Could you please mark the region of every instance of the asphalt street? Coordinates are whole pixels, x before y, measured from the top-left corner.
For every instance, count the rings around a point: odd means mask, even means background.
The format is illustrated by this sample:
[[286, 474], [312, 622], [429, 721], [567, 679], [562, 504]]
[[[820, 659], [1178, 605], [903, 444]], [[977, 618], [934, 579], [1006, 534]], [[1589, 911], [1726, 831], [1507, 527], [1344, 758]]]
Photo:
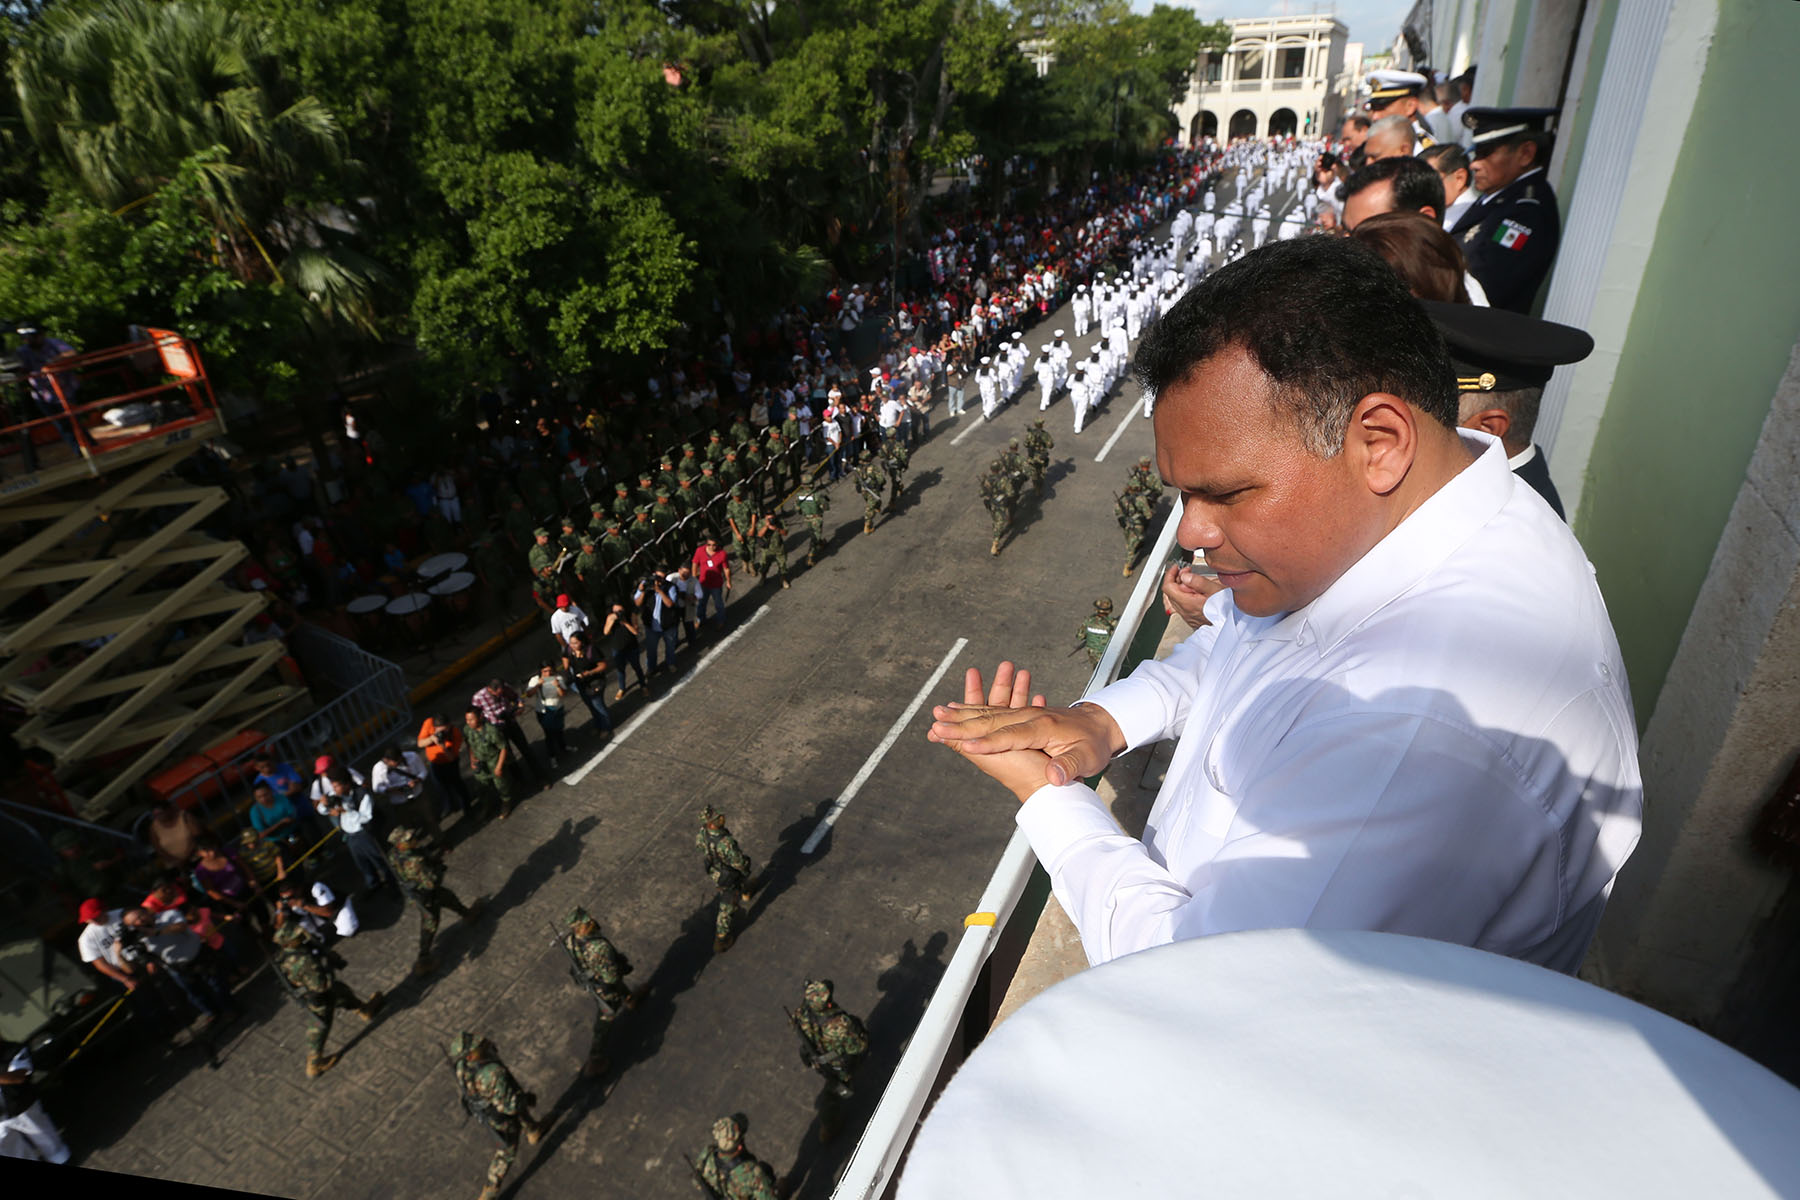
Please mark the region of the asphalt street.
[[[747, 1141], [799, 1197], [828, 1194], [1012, 828], [1015, 802], [946, 749], [925, 742], [930, 703], [959, 696], [963, 669], [1009, 658], [1030, 667], [1053, 703], [1074, 698], [1090, 670], [1074, 639], [1095, 597], [1127, 594], [1112, 496], [1153, 438], [1134, 383], [1125, 380], [1075, 437], [1066, 392], [1043, 415], [1056, 443], [1043, 499], [1027, 498], [1000, 557], [989, 556], [990, 523], [976, 490], [984, 466], [1038, 415], [1035, 386], [983, 423], [972, 385], [969, 412], [949, 420], [939, 402], [896, 511], [864, 535], [861, 504], [848, 483], [832, 487], [828, 555], [806, 568], [803, 523], [790, 519], [791, 591], [741, 575], [727, 612], [734, 631], [681, 656], [685, 674], [614, 710], [622, 731], [605, 745], [579, 725], [560, 779], [525, 801], [509, 820], [458, 834], [446, 884], [463, 897], [488, 896], [489, 912], [466, 926], [447, 913], [437, 942], [442, 969], [424, 982], [408, 979], [419, 916], [391, 899], [368, 902], [365, 930], [342, 947], [352, 988], [390, 990], [390, 1007], [372, 1026], [340, 1014], [329, 1048], [346, 1050], [338, 1067], [312, 1082], [303, 1076], [305, 1019], [265, 976], [245, 990], [253, 1012], [226, 1031], [216, 1071], [198, 1054], [145, 1050], [114, 1065], [116, 1086], [58, 1111], [81, 1165], [293, 1197], [475, 1197], [495, 1142], [463, 1113], [441, 1048], [461, 1029], [487, 1034], [554, 1124], [542, 1145], [521, 1149], [508, 1196], [690, 1197], [696, 1193], [680, 1156], [697, 1152], [717, 1116], [747, 1114]], [[873, 1041], [844, 1134], [828, 1146], [816, 1140], [817, 1079], [801, 1065], [781, 1006], [798, 1006], [803, 979], [831, 977], [843, 1005], [866, 1019]], [[548, 924], [577, 902], [590, 908], [651, 990], [643, 1005], [620, 1020], [610, 1075], [592, 1083], [579, 1077], [594, 1008], [568, 977]], [[713, 954], [713, 893], [694, 842], [701, 806], [716, 805], [766, 880], [735, 947]], [[549, 634], [514, 648], [468, 681], [470, 691], [490, 674], [524, 679]], [[1073, 323], [1064, 310], [1026, 334], [1033, 349]]]

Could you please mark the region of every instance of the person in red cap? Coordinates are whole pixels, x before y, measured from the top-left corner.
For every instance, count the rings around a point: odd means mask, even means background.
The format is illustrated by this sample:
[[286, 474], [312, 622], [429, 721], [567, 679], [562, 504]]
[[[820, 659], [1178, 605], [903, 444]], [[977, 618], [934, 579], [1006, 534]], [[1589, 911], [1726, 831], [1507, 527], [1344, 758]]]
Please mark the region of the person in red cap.
[[556, 609], [550, 619], [551, 630], [556, 639], [558, 658], [567, 652], [570, 634], [586, 631], [591, 623], [587, 614], [566, 593], [556, 596]]
[[125, 963], [119, 952], [119, 933], [123, 920], [123, 909], [108, 910], [98, 898], [88, 898], [79, 906], [78, 915], [84, 926], [78, 937], [78, 951], [82, 962], [93, 966], [96, 970], [121, 984], [129, 992], [135, 990], [142, 981], [130, 965]]
[[[314, 762], [314, 778], [309, 793], [309, 798], [315, 809], [322, 813], [324, 809], [321, 804], [334, 795], [325, 778], [326, 773], [338, 765], [334, 756], [321, 754]], [[354, 784], [360, 787], [366, 784], [366, 778], [362, 773], [351, 767], [343, 768]]]

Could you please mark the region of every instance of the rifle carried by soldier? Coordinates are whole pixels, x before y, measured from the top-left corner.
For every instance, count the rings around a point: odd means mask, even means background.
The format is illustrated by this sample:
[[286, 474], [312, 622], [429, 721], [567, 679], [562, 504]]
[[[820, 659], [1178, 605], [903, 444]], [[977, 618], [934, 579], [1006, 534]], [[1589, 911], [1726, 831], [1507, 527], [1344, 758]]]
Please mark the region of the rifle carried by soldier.
[[682, 1160], [689, 1168], [697, 1187], [710, 1200], [725, 1200], [724, 1196], [714, 1188], [700, 1169], [688, 1155], [682, 1154]]
[[597, 1001], [602, 1012], [609, 1017], [617, 1017], [618, 1009], [607, 998], [601, 988], [581, 966], [570, 943], [571, 934], [566, 937], [556, 929], [554, 922], [547, 922], [552, 930], [553, 942], [561, 948], [568, 960], [570, 977]]
[[801, 1038], [800, 1057], [804, 1065], [810, 1070], [818, 1071], [818, 1061], [811, 1037], [797, 1015], [783, 1005], [783, 1010], [789, 1021]]

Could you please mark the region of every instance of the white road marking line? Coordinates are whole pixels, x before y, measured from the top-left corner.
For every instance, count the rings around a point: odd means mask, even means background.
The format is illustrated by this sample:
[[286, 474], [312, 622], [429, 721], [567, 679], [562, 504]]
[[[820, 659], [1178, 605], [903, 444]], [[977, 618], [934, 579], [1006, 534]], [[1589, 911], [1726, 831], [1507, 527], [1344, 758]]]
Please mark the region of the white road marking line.
[[572, 786], [578, 784], [665, 704], [691, 682], [765, 614], [769, 611], [768, 606], [760, 607], [736, 629], [704, 655], [685, 676], [665, 693], [645, 706], [622, 728], [617, 730], [607, 744], [598, 751], [589, 761], [563, 778], [562, 783]]
[[845, 789], [837, 798], [802, 846], [802, 854], [812, 854], [831, 827], [872, 775], [879, 763], [921, 708], [929, 695], [938, 685], [957, 657], [968, 644], [968, 638], [959, 638]]
[[[967, 427], [959, 432], [952, 440], [951, 444], [953, 447], [959, 444], [976, 430], [990, 421], [983, 419], [979, 419], [979, 408], [975, 414], [975, 419], [971, 419]], [[964, 415], [969, 415], [966, 411]]]
[[1140, 395], [1128, 406], [1126, 414], [1093, 461], [1097, 463], [1102, 462], [1123, 434], [1131, 426], [1133, 419], [1140, 419], [1142, 398]]

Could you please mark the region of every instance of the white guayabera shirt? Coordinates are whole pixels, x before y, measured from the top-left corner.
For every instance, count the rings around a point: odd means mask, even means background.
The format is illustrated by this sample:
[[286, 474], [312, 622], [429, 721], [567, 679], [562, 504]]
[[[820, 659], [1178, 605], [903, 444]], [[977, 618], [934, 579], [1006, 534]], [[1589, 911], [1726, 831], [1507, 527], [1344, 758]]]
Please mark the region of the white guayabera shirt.
[[1141, 841], [1123, 834], [1096, 793], [1081, 784], [1040, 788], [1017, 816], [1095, 964], [1156, 944], [1227, 931], [1288, 927], [1387, 931], [1462, 943], [1573, 973], [1582, 960], [1614, 878], [1639, 839], [1641, 807], [1635, 724], [1618, 647], [1590, 566], [1574, 536], [1534, 492], [1510, 473], [1501, 444], [1484, 434], [1458, 431], [1478, 457], [1304, 609], [1266, 619], [1242, 615], [1226, 590], [1208, 600], [1206, 624], [1161, 661], [1148, 663], [1091, 698], [1115, 718], [1132, 748], [1172, 736], [1180, 741]]

